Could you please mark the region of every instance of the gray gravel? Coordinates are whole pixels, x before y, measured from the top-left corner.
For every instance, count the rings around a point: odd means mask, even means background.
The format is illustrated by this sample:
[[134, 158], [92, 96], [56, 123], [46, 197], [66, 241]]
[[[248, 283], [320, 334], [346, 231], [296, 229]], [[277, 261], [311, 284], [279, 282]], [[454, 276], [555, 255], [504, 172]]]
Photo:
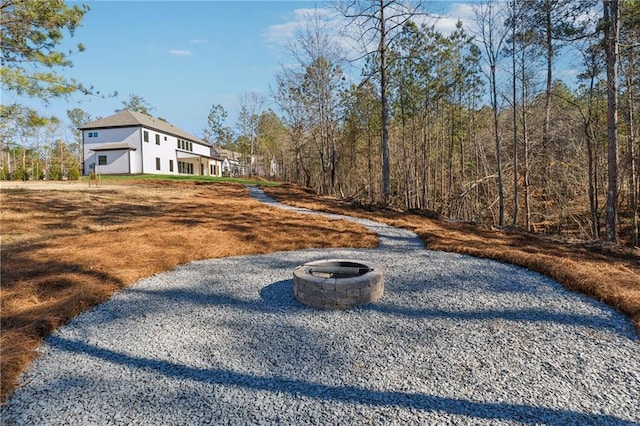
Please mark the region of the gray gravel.
[[[2, 424], [476, 424], [636, 424], [640, 422], [640, 346], [632, 322], [601, 303], [567, 291], [553, 280], [512, 265], [460, 255], [426, 250], [413, 233], [364, 220], [356, 220], [378, 231], [382, 244], [376, 249], [309, 250], [208, 260], [191, 263], [141, 281], [114, 296], [110, 301], [82, 314], [45, 340], [40, 356], [23, 377], [21, 386], [2, 408]], [[346, 311], [317, 311], [298, 304], [292, 296], [292, 270], [301, 263], [324, 258], [352, 258], [377, 262], [386, 269], [385, 296], [378, 302]], [[274, 203], [253, 187], [252, 194], [263, 201]]]

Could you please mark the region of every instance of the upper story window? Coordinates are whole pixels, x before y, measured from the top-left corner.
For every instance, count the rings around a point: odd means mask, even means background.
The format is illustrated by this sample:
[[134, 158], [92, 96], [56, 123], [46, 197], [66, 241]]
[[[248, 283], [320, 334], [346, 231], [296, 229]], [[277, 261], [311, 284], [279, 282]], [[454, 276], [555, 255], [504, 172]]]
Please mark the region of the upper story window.
[[157, 134], [155, 136], [155, 141], [156, 145], [160, 145], [160, 136], [161, 135]]
[[145, 142], [149, 142], [149, 135], [148, 131], [143, 131], [143, 141]]
[[98, 133], [97, 131], [95, 132], [88, 132], [88, 136], [89, 138], [98, 137]]
[[186, 150], [189, 151], [193, 151], [193, 143], [185, 140], [179, 139], [178, 138], [177, 143], [178, 149]]

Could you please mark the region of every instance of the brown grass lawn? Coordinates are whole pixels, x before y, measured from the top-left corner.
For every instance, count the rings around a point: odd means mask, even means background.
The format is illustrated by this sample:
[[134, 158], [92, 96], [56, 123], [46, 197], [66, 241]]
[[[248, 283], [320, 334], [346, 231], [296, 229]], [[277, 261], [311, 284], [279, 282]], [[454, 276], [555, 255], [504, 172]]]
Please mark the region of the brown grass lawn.
[[[13, 189], [4, 183], [0, 192], [1, 258], [1, 401], [14, 389], [18, 377], [32, 359], [42, 338], [80, 312], [105, 300], [115, 291], [140, 279], [193, 260], [317, 247], [373, 247], [378, 240], [369, 231], [353, 223], [297, 214], [266, 206], [252, 200], [243, 186], [187, 182], [127, 181], [126, 185], [107, 185], [97, 189], [77, 184], [60, 191], [60, 184], [29, 189]], [[320, 197], [295, 185], [265, 188], [267, 193], [288, 204], [372, 219], [415, 231], [430, 249], [458, 252], [513, 263], [550, 276], [569, 288], [600, 299], [630, 316], [640, 330], [640, 254], [638, 250], [616, 246], [561, 243], [529, 234], [500, 232], [471, 225], [432, 220], [416, 214], [356, 209], [333, 198]]]
[[377, 243], [376, 236], [363, 227], [349, 222], [293, 213], [261, 204], [250, 198], [245, 186], [229, 184], [200, 184], [192, 182], [127, 182], [125, 186], [112, 184], [91, 189], [83, 184], [52, 184], [41, 189], [12, 189], [11, 183], [3, 183], [1, 193], [1, 348], [1, 398], [2, 402], [15, 386], [19, 375], [33, 358], [36, 349], [43, 337], [82, 311], [108, 299], [113, 292], [140, 279], [193, 260], [307, 248], [336, 247], [374, 247]]
[[551, 277], [573, 291], [581, 292], [604, 302], [632, 318], [640, 334], [640, 250], [614, 245], [558, 242], [545, 237], [519, 232], [502, 232], [474, 225], [429, 219], [423, 216], [386, 210], [370, 211], [351, 207], [349, 204], [330, 197], [320, 197], [306, 189], [286, 184], [278, 187], [264, 188], [266, 193], [284, 203], [311, 209], [367, 218], [408, 229], [417, 233], [429, 249], [461, 253], [515, 264]]

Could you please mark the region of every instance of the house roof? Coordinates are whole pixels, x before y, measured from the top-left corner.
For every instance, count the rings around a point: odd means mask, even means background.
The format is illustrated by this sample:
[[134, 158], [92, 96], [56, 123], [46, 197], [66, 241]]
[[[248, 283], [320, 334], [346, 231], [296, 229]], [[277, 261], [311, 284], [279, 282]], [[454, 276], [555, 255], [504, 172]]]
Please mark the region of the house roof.
[[225, 149], [218, 147], [213, 147], [213, 149], [219, 158], [222, 159], [226, 158], [233, 161], [238, 161], [242, 158], [242, 154], [235, 151]]
[[82, 130], [108, 128], [129, 127], [135, 127], [140, 126], [158, 131], [195, 142], [203, 145], [210, 146], [207, 142], [161, 119], [152, 117], [148, 115], [133, 111], [125, 110], [110, 116], [89, 122], [77, 128]]
[[111, 143], [106, 143], [98, 145], [92, 145], [90, 149], [92, 151], [97, 151], [120, 150], [138, 150], [135, 146], [125, 142], [113, 142]]

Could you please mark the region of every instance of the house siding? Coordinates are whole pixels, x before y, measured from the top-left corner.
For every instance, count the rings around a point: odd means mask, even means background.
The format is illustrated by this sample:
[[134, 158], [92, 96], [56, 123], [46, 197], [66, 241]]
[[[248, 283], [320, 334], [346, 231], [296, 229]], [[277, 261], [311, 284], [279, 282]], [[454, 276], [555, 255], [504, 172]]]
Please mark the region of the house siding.
[[[99, 129], [83, 130], [84, 152], [84, 174], [90, 174], [95, 166], [99, 167], [98, 171], [103, 174], [140, 173], [142, 172], [134, 170], [135, 160], [141, 156], [140, 147], [139, 128], [131, 127], [125, 128]], [[131, 156], [131, 162], [129, 166], [129, 155], [126, 150], [112, 151], [103, 151], [95, 152], [91, 150], [97, 146], [115, 142], [122, 142], [126, 143], [138, 149], [135, 151], [129, 151]], [[108, 165], [98, 166], [98, 155], [104, 155], [104, 153], [110, 153], [107, 159]], [[126, 158], [127, 160], [126, 167], [122, 167], [120, 156], [113, 153], [127, 154]], [[97, 132], [98, 136], [89, 137], [89, 133], [94, 134]], [[112, 161], [119, 161], [111, 168]]]
[[[140, 142], [143, 146], [142, 149], [141, 158], [137, 161], [143, 162], [144, 173], [153, 174], [179, 174], [175, 166], [176, 162], [176, 155], [177, 137], [149, 128], [143, 127], [139, 129], [140, 135]], [[174, 160], [174, 170], [170, 172], [169, 160]], [[143, 142], [144, 132], [148, 132], [148, 142]], [[156, 158], [160, 158], [160, 171], [156, 167]], [[156, 144], [156, 136], [158, 136], [160, 144]]]
[[119, 150], [115, 151], [101, 151], [97, 153], [97, 156], [106, 156], [107, 161], [107, 165], [99, 165], [97, 160], [96, 163], [96, 171], [101, 174], [126, 174], [130, 173], [129, 168], [130, 168], [129, 161], [129, 150]]
[[[88, 174], [97, 169], [101, 174], [170, 174], [177, 175], [181, 172], [197, 175], [221, 175], [222, 167], [221, 161], [213, 157], [210, 145], [165, 122], [137, 113], [126, 111], [86, 125], [82, 128], [84, 159], [84, 173]], [[107, 164], [99, 165], [98, 156], [107, 155]], [[136, 125], [122, 122], [137, 121]], [[145, 123], [151, 120], [153, 124]], [[160, 130], [168, 126], [168, 129]]]

